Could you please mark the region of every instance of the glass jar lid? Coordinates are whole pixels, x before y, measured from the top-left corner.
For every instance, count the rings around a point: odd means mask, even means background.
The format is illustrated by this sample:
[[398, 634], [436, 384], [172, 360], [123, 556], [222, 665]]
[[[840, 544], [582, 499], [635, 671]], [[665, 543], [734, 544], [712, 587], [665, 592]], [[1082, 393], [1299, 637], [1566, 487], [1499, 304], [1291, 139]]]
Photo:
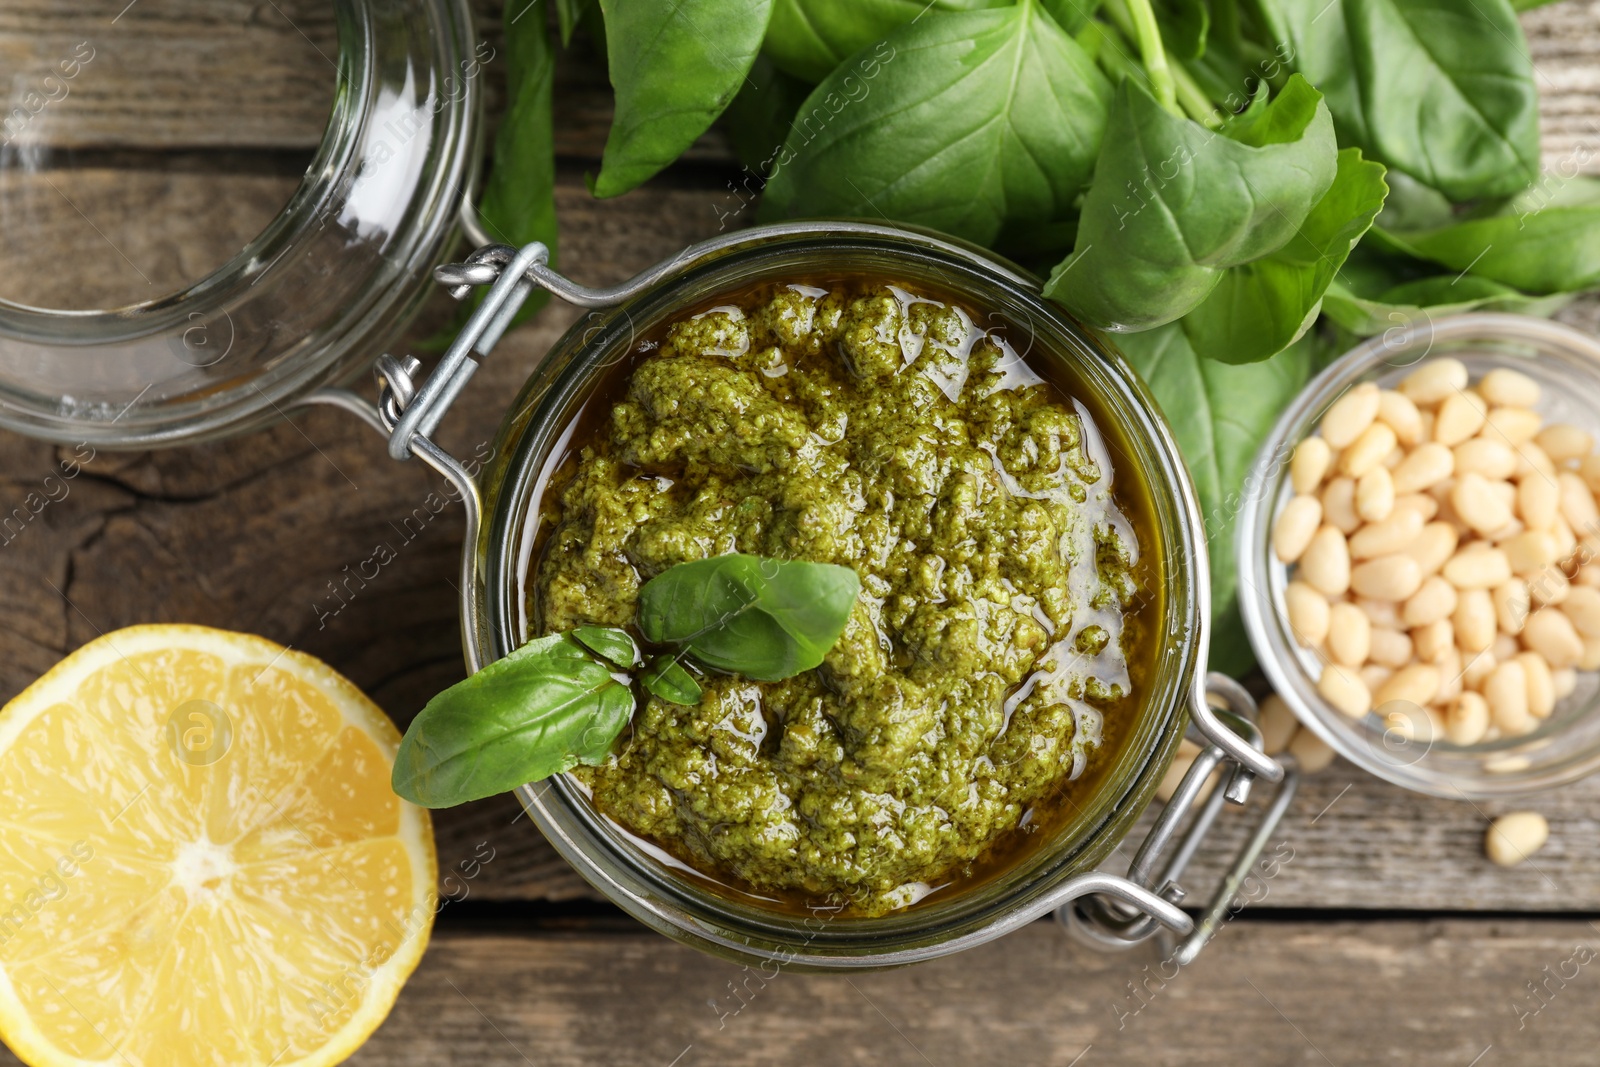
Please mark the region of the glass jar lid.
[[296, 396], [364, 367], [398, 332], [429, 290], [428, 272], [455, 231], [458, 206], [475, 178], [479, 78], [484, 62], [463, 0], [338, 0], [330, 6], [271, 5], [237, 16], [198, 7], [184, 16], [122, 0], [106, 0], [102, 18], [74, 19], [30, 37], [0, 123], [0, 213], [7, 239], [0, 253], [0, 425], [45, 439], [125, 448], [182, 443], [254, 426], [277, 416]]

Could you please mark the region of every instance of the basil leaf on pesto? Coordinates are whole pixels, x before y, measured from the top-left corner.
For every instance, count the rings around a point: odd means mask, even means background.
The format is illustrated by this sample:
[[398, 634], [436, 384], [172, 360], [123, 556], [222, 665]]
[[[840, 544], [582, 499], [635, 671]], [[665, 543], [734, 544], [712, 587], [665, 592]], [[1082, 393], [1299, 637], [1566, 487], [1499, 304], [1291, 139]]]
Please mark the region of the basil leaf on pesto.
[[595, 654], [620, 669], [631, 670], [639, 665], [640, 657], [637, 645], [625, 631], [613, 627], [581, 626], [571, 630], [571, 636]]
[[638, 625], [647, 641], [680, 646], [705, 665], [760, 681], [778, 681], [818, 666], [844, 630], [860, 588], [859, 576], [849, 567], [801, 561], [786, 561], [741, 554], [731, 554], [675, 565], [645, 584], [638, 595]]
[[640, 674], [640, 682], [649, 693], [665, 701], [676, 704], [690, 706], [698, 704], [702, 695], [701, 687], [694, 677], [679, 663], [670, 656], [662, 655], [653, 658]]
[[447, 807], [503, 792], [567, 771], [580, 764], [598, 765], [631, 718], [635, 705], [634, 693], [566, 634], [536, 639], [434, 697], [414, 720], [398, 748], [391, 783], [398, 796], [425, 807]]

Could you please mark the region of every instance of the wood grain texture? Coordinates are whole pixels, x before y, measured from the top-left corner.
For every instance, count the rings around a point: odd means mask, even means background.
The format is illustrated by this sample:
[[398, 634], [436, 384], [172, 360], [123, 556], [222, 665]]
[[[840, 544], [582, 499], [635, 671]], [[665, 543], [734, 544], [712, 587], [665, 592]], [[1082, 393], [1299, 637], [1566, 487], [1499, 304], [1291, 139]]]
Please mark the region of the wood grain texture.
[[1114, 957], [1079, 948], [1051, 923], [1034, 924], [995, 944], [905, 970], [844, 976], [740, 968], [633, 929], [549, 932], [534, 936], [439, 935], [387, 1021], [350, 1061], [353, 1067], [527, 1067], [701, 1067], [722, 1064], [954, 1067], [970, 1064], [1018, 1064], [1063, 1067], [1507, 1067], [1590, 1067], [1600, 1035], [1600, 934], [1586, 922], [1275, 923], [1250, 921], [1248, 912], [1225, 929], [1196, 963], [1177, 970], [1153, 945]]
[[[1104, 956], [1075, 946], [1051, 923], [1036, 924], [990, 946], [905, 970], [849, 976], [748, 972], [652, 936], [579, 934], [518, 938], [440, 937], [386, 1025], [351, 1063], [358, 1065], [639, 1065], [688, 1067], [719, 1063], [881, 1065], [1043, 1064], [1084, 1067], [1355, 1065], [1458, 1067], [1537, 1063], [1545, 1067], [1591, 1065], [1600, 1031], [1600, 934], [1585, 922], [1267, 923], [1235, 920], [1191, 967], [1176, 971], [1152, 945], [1124, 956]], [[1526, 984], [1548, 982], [1537, 1001]]]

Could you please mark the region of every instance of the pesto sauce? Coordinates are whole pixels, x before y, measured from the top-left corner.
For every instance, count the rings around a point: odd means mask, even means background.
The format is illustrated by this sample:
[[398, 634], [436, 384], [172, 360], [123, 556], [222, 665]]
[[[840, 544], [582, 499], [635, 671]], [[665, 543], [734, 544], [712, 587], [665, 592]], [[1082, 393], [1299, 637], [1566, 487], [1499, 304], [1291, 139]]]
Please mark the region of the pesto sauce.
[[601, 811], [715, 879], [792, 900], [828, 900], [856, 915], [885, 914], [971, 873], [977, 862], [1083, 774], [1107, 736], [1106, 715], [1133, 716], [1142, 569], [1137, 533], [1111, 489], [1111, 459], [1087, 410], [1034, 372], [997, 332], [979, 328], [968, 310], [883, 281], [854, 278], [820, 286], [771, 284], [679, 321], [640, 345], [616, 401], [590, 427], [543, 508], [551, 525], [530, 581], [535, 634], [590, 624], [632, 626], [639, 586], [672, 564], [732, 551], [850, 565], [863, 589], [846, 631], [820, 668], [776, 684], [707, 674], [698, 707], [646, 698], [605, 764], [575, 771]]

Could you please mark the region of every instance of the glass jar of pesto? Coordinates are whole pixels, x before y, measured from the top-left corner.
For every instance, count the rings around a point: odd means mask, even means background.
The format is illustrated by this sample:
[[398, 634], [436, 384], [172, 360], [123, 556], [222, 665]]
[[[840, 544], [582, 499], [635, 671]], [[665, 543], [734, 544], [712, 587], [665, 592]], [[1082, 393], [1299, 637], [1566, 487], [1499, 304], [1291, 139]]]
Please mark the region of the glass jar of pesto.
[[[1142, 385], [1120, 356], [1039, 296], [1037, 279], [987, 253], [932, 233], [855, 222], [805, 222], [759, 228], [708, 241], [612, 290], [584, 289], [548, 269], [543, 247], [485, 249], [435, 275], [459, 295], [490, 285], [478, 312], [423, 383], [413, 361], [380, 358], [377, 408], [350, 394], [324, 394], [384, 430], [396, 459], [415, 454], [454, 480], [469, 508], [461, 587], [464, 648], [472, 670], [513, 652], [555, 618], [606, 619], [632, 603], [609, 586], [634, 580], [611, 567], [620, 529], [670, 558], [767, 546], [773, 555], [820, 555], [854, 564], [878, 613], [858, 648], [834, 651], [828, 682], [753, 696], [783, 705], [781, 753], [761, 717], [697, 723], [692, 711], [642, 708], [613, 762], [521, 788], [520, 800], [549, 841], [602, 893], [655, 930], [720, 955], [819, 970], [893, 966], [977, 945], [1055, 910], [1097, 944], [1127, 945], [1166, 929], [1188, 936], [1179, 953], [1197, 952], [1232, 899], [1224, 890], [1198, 924], [1179, 908], [1178, 876], [1226, 799], [1242, 802], [1254, 777], [1283, 782], [1265, 817], [1275, 823], [1292, 793], [1293, 771], [1260, 753], [1248, 695], [1224, 678], [1206, 676], [1208, 594], [1202, 519], [1174, 442]], [[528, 380], [500, 429], [491, 462], [476, 480], [428, 436], [535, 285], [594, 312], [567, 332]], [[1096, 871], [1149, 804], [1187, 728], [1207, 746], [1123, 876]], [[1016, 594], [981, 620], [941, 612], [938, 591], [899, 612], [955, 559], [969, 579]], [[952, 533], [894, 496], [940, 493], [940, 517], [966, 509], [984, 521], [983, 481], [1005, 484], [988, 524]], [[1008, 675], [1007, 641], [1030, 648], [1053, 638], [1051, 674]], [[844, 678], [857, 668], [902, 680], [907, 643], [922, 657], [922, 675], [889, 692]], [[1077, 625], [1061, 635], [1049, 588], [1084, 581]], [[713, 679], [713, 718], [743, 699], [733, 683]], [[1058, 573], [1037, 568], [1059, 549], [1096, 565]], [[776, 398], [805, 396], [810, 424], [797, 425]], [[631, 510], [654, 524], [605, 528], [603, 516]], [[829, 731], [834, 719], [856, 724], [848, 755]], [[1202, 801], [1204, 782], [1225, 761], [1233, 778]], [[839, 500], [867, 517], [849, 542]], [[667, 791], [687, 800], [678, 814], [649, 811]], [[980, 803], [990, 789], [1026, 798], [1025, 806]], [[843, 441], [855, 462], [832, 468], [822, 458]], [[1029, 701], [1030, 689], [1058, 682], [1060, 699]], [[932, 704], [947, 712], [940, 728], [915, 718]], [[893, 820], [892, 842], [863, 840]], [[930, 818], [953, 841], [917, 831]], [[1238, 863], [1248, 869], [1271, 826]], [[1186, 839], [1164, 855], [1191, 810]], [[614, 439], [616, 457], [584, 446]], [[714, 421], [695, 420], [702, 406], [719, 404]], [[920, 881], [943, 862], [955, 875]], [[1004, 723], [978, 720], [1003, 703]]]

